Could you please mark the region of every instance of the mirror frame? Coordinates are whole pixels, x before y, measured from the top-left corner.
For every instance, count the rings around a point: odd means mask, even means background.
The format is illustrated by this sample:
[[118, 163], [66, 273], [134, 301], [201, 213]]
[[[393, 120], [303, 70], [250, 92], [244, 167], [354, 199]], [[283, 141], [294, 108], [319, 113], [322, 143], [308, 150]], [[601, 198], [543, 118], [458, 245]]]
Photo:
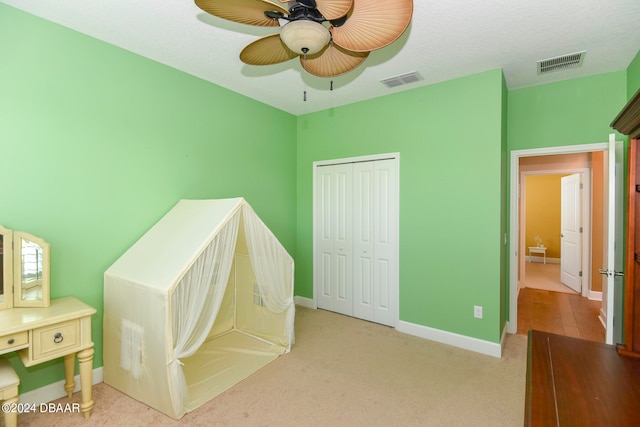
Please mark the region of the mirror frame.
[[[50, 303], [50, 245], [42, 239], [25, 232], [14, 232], [13, 238], [14, 240], [14, 278], [13, 285], [14, 307], [49, 307]], [[37, 244], [42, 248], [42, 299], [34, 301], [23, 299], [22, 284], [22, 244], [23, 240], [27, 240]]]
[[[15, 307], [35, 307], [44, 308], [50, 306], [50, 244], [38, 237], [25, 232], [19, 232], [8, 229], [0, 225], [0, 233], [3, 237], [3, 300], [0, 304], [0, 309], [5, 309]], [[42, 299], [36, 301], [22, 300], [22, 243], [23, 239], [28, 240], [37, 244], [42, 248]]]

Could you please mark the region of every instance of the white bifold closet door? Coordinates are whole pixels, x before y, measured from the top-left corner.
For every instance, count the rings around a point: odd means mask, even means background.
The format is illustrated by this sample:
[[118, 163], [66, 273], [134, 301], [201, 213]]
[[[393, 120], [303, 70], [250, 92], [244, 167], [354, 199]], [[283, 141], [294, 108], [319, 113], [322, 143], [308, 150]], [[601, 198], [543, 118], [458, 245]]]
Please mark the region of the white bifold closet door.
[[398, 224], [397, 159], [387, 159], [316, 167], [316, 257], [317, 303], [320, 308], [391, 326], [396, 326], [398, 300]]

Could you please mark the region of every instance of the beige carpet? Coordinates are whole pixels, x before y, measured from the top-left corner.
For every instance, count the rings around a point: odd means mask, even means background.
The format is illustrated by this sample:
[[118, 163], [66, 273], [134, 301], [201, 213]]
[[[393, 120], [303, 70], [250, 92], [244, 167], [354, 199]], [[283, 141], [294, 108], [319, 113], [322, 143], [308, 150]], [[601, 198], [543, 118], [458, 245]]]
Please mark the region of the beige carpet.
[[[102, 383], [93, 387], [95, 404], [91, 418], [86, 422], [80, 414], [22, 414], [19, 418], [19, 426], [186, 426], [509, 426], [523, 425], [527, 337], [509, 334], [502, 359], [487, 356], [403, 334], [387, 327], [320, 310], [298, 308], [296, 319], [296, 343], [291, 353], [279, 358], [229, 390], [177, 421], [143, 405]], [[79, 402], [81, 396], [77, 393], [70, 399], [59, 399], [58, 403]]]
[[576, 294], [578, 294], [567, 286], [561, 283], [560, 278], [560, 264], [554, 263], [548, 263], [546, 264], [538, 262], [525, 262], [525, 282], [524, 287], [543, 290]]

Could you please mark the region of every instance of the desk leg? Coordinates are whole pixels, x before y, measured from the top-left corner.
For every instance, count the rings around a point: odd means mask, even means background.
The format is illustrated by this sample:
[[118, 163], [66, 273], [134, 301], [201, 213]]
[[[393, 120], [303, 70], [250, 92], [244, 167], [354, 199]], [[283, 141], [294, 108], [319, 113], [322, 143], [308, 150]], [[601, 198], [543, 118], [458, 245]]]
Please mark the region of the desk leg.
[[72, 398], [72, 394], [75, 387], [74, 375], [75, 361], [75, 353], [70, 353], [72, 354], [65, 355], [64, 358], [65, 383], [64, 388], [67, 394], [67, 398]]
[[[5, 427], [17, 427], [17, 410], [12, 411], [5, 411], [3, 415]], [[3, 402], [3, 406], [6, 404], [10, 405], [9, 407], [16, 405], [18, 405], [18, 397], [13, 397], [8, 399]], [[17, 393], [17, 385], [16, 387], [16, 395]]]
[[81, 412], [84, 414], [85, 419], [89, 419], [94, 403], [92, 399], [92, 362], [94, 351], [92, 347], [79, 352], [78, 356], [80, 376], [82, 400], [80, 407]]

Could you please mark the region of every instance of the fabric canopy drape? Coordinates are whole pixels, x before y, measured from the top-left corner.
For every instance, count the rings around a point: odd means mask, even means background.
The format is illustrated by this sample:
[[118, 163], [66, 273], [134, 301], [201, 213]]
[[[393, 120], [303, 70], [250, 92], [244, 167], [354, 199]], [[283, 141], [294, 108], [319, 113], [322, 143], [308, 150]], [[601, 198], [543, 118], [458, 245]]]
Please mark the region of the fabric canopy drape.
[[172, 392], [172, 401], [176, 414], [180, 411], [184, 403], [188, 398], [188, 389], [180, 359], [192, 356], [205, 340], [218, 314], [225, 291], [231, 268], [239, 224], [240, 211], [238, 210], [197, 259], [194, 264], [180, 281], [171, 296], [171, 308], [173, 321], [173, 357], [169, 362], [170, 375], [176, 388]]
[[290, 337], [287, 349], [287, 353], [295, 341], [294, 331], [295, 305], [293, 298], [293, 292], [294, 272], [292, 259], [277, 239], [249, 206], [245, 205], [243, 209], [243, 217], [246, 239], [252, 265], [259, 287], [267, 308], [274, 313], [281, 313], [286, 311], [285, 335]]

